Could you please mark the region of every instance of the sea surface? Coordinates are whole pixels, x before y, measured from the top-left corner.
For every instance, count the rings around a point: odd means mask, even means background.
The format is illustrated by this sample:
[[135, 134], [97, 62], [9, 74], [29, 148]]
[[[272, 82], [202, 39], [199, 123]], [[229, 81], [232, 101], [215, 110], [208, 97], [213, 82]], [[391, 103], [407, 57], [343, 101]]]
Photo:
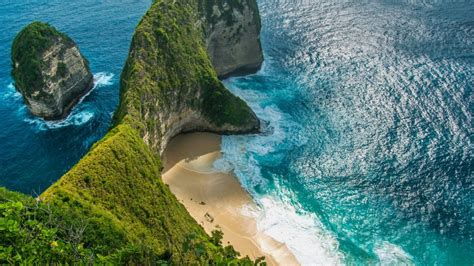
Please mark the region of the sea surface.
[[[245, 136], [227, 136], [223, 138], [223, 158], [216, 162], [216, 167], [236, 174], [242, 184], [253, 196], [261, 208], [249, 214], [257, 216], [259, 228], [287, 245], [301, 263], [307, 265], [364, 264], [399, 265], [474, 265], [474, 154], [472, 117], [474, 102], [472, 91], [474, 84], [474, 1], [299, 1], [258, 0], [263, 24], [262, 34], [265, 62], [261, 71], [254, 75], [225, 80], [227, 87], [247, 101], [264, 123], [264, 134]], [[125, 61], [134, 28], [150, 4], [149, 0], [100, 1], [96, 0], [52, 1], [24, 1], [2, 0], [0, 8], [0, 185], [34, 195], [39, 194], [73, 166], [108, 129], [113, 111], [118, 103], [120, 73]], [[74, 110], [66, 120], [59, 122], [46, 122], [29, 114], [10, 77], [10, 47], [15, 34], [33, 20], [47, 21], [71, 36], [91, 63], [97, 86]]]
[[230, 136], [223, 139], [224, 160], [218, 163], [218, 167], [233, 169], [244, 186], [261, 205], [258, 227], [288, 245], [302, 263], [311, 265], [317, 262], [321, 264], [444, 265], [474, 265], [474, 149], [473, 145], [474, 27], [474, 1], [284, 1], [262, 0], [259, 3], [263, 22], [262, 41], [265, 54], [264, 68], [256, 75], [231, 79], [226, 82], [232, 91], [249, 102], [260, 118], [268, 122], [266, 134], [258, 136]]

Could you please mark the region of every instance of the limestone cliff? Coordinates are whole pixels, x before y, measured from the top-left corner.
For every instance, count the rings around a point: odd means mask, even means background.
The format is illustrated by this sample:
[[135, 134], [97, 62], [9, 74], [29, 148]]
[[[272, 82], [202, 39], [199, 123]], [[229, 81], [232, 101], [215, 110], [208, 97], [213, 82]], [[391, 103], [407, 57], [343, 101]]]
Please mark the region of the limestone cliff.
[[250, 133], [259, 131], [259, 120], [245, 102], [228, 91], [218, 79], [206, 51], [200, 19], [200, 13], [197, 1], [187, 0], [173, 2], [169, 1], [157, 1], [142, 20], [137, 28], [133, 38], [128, 59], [122, 75], [121, 105], [114, 119], [118, 120], [133, 121], [132, 125], [139, 129], [145, 142], [155, 151], [162, 152], [169, 140], [174, 136], [180, 133], [194, 131], [207, 131], [219, 133]]
[[263, 61], [263, 56], [260, 41], [260, 33], [261, 23], [257, 4], [255, 0], [206, 0], [200, 2], [200, 11], [201, 19], [204, 25], [204, 31], [206, 47], [212, 63], [219, 77], [224, 78], [231, 75], [251, 73], [259, 70]]
[[47, 24], [35, 21], [23, 29], [14, 40], [12, 48], [12, 58], [13, 66], [12, 75], [15, 81], [15, 86], [22, 95], [31, 113], [49, 120], [60, 119], [66, 116], [83, 95], [87, 93], [93, 86], [93, 76], [89, 68], [87, 60], [82, 56], [76, 44], [67, 36]]
[[[47, 224], [57, 225], [46, 240], [37, 245], [41, 248], [30, 263], [47, 264], [49, 256], [57, 250], [61, 251], [53, 261], [66, 264], [157, 265], [255, 265], [249, 258], [239, 258], [239, 254], [230, 247], [223, 247], [218, 234], [210, 238], [201, 226], [193, 219], [160, 178], [161, 167], [160, 155], [169, 140], [176, 134], [189, 131], [211, 131], [221, 133], [235, 133], [258, 132], [259, 120], [245, 102], [228, 91], [218, 79], [205, 48], [199, 10], [199, 0], [162, 0], [154, 2], [137, 27], [133, 37], [127, 61], [122, 73], [120, 103], [111, 129], [103, 139], [97, 142], [85, 156], [67, 173], [40, 196], [41, 201], [53, 209], [54, 219], [45, 218]], [[15, 251], [24, 252], [23, 246], [14, 246]], [[64, 256], [70, 250], [75, 256]], [[0, 189], [0, 204], [2, 199]]]

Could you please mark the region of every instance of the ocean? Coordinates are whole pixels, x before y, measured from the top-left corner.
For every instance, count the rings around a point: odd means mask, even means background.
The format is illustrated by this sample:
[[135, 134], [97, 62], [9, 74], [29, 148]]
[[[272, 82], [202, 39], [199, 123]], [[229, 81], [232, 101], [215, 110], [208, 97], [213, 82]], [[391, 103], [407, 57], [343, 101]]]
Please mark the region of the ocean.
[[[90, 147], [106, 133], [110, 125], [111, 117], [119, 101], [119, 80], [121, 71], [127, 57], [132, 35], [137, 24], [150, 5], [150, 1], [140, 0], [102, 1], [92, 0], [65, 1], [27, 0], [1, 0], [0, 5], [0, 144], [0, 185], [10, 189], [34, 195], [38, 195], [65, 173], [88, 151]], [[90, 62], [91, 69], [94, 74], [96, 87], [72, 112], [66, 120], [59, 122], [47, 122], [31, 115], [24, 104], [21, 96], [14, 88], [10, 74], [11, 68], [11, 45], [15, 36], [23, 27], [36, 20], [47, 22], [69, 35], [78, 45], [82, 53]]]
[[[250, 215], [257, 217], [258, 228], [287, 245], [303, 265], [412, 265], [472, 265], [474, 261], [474, 157], [472, 116], [474, 105], [472, 91], [474, 84], [474, 7], [473, 1], [339, 1], [297, 0], [289, 1], [259, 0], [262, 22], [262, 42], [265, 58], [262, 70], [253, 75], [227, 79], [225, 83], [228, 88], [247, 101], [264, 123], [263, 134], [242, 136], [224, 136], [222, 145], [223, 157], [214, 166], [225, 171], [233, 171], [260, 207]], [[17, 1], [5, 0], [0, 3], [0, 126], [0, 185], [34, 195], [39, 194], [75, 164], [108, 129], [112, 114], [118, 102], [120, 72], [124, 64], [134, 28], [150, 4], [149, 0], [95, 1]], [[49, 22], [72, 37], [89, 60], [97, 82], [96, 88], [77, 106], [67, 120], [60, 122], [45, 122], [30, 115], [12, 84], [10, 73], [10, 47], [15, 34], [33, 19]]]

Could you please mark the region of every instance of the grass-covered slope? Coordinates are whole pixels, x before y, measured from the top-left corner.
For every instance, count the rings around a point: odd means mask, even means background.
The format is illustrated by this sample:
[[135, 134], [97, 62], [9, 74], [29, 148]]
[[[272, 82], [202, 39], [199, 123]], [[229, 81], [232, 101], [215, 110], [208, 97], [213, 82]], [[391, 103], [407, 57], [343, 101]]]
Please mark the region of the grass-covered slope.
[[54, 262], [73, 263], [152, 264], [199, 265], [235, 263], [249, 265], [254, 264], [248, 259], [237, 259], [238, 254], [230, 247], [222, 248], [219, 233], [210, 238], [187, 212], [159, 177], [160, 173], [160, 163], [158, 157], [146, 146], [136, 130], [127, 125], [119, 125], [109, 132], [76, 166], [45, 192], [41, 196], [42, 202], [37, 202], [31, 197], [0, 189], [0, 263], [41, 263]]
[[[63, 209], [67, 213], [86, 220], [87, 227], [92, 229], [83, 240], [89, 247], [104, 246], [112, 250], [120, 250], [127, 247], [134, 247], [141, 252], [144, 260], [161, 260], [180, 264], [199, 263], [204, 264], [222, 259], [226, 256], [223, 248], [211, 243], [210, 239], [160, 179], [160, 162], [157, 156], [146, 146], [136, 130], [127, 125], [119, 125], [112, 130], [69, 172], [41, 196], [44, 201]], [[231, 255], [226, 259], [232, 259]]]
[[[107, 134], [105, 138], [95, 145], [89, 153], [70, 171], [57, 183], [42, 194], [42, 199], [55, 205], [67, 206], [72, 211], [78, 209], [85, 212], [83, 216], [92, 217], [98, 217], [98, 221], [103, 217], [107, 217], [106, 225], [112, 224], [120, 231], [127, 232], [123, 236], [130, 242], [148, 246], [156, 253], [164, 256], [178, 251], [180, 247], [174, 247], [172, 238], [179, 238], [179, 243], [184, 241], [183, 231], [175, 231], [176, 227], [189, 232], [195, 231], [199, 232], [198, 228], [192, 226], [193, 222], [159, 178], [160, 162], [150, 151], [133, 129], [125, 125], [119, 125]], [[108, 240], [107, 242], [116, 244], [114, 240]]]
[[[208, 131], [226, 133], [236, 133], [257, 131], [259, 127], [259, 122], [256, 116], [244, 101], [230, 93], [218, 79], [207, 54], [203, 40], [203, 27], [199, 19], [198, 2], [203, 0], [183, 0], [179, 1], [155, 1], [138, 26], [134, 35], [128, 59], [122, 75], [121, 84], [121, 101], [119, 109], [115, 117], [116, 123], [123, 121], [139, 129], [147, 144], [157, 151], [161, 151], [172, 136], [185, 131]], [[187, 121], [189, 117], [195, 118]]]
[[161, 180], [160, 152], [168, 139], [185, 130], [205, 130], [221, 132], [244, 132], [258, 129], [258, 121], [252, 111], [243, 101], [226, 90], [217, 78], [204, 48], [202, 37], [202, 28], [197, 18], [197, 3], [193, 0], [156, 1], [139, 24], [134, 35], [128, 59], [122, 75], [121, 99], [119, 107], [115, 115], [113, 128], [103, 139], [94, 145], [85, 157], [57, 182], [40, 196], [40, 203], [30, 197], [8, 192], [0, 193], [0, 205], [3, 211], [0, 215], [0, 263], [34, 263], [61, 262], [70, 263], [155, 264], [167, 263], [179, 265], [252, 264], [249, 259], [237, 259], [238, 254], [230, 247], [223, 248], [220, 244], [221, 234], [217, 233], [211, 237], [198, 225]]

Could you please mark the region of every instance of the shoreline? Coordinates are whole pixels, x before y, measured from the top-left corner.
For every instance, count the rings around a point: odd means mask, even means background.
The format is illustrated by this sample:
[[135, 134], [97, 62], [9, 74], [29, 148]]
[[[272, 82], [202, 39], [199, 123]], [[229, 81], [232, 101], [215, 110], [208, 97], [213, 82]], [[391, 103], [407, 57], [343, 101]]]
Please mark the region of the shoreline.
[[223, 245], [231, 245], [243, 256], [247, 255], [253, 260], [264, 255], [268, 265], [300, 265], [286, 245], [275, 240], [271, 237], [257, 230], [257, 222], [254, 217], [244, 214], [245, 210], [256, 210], [257, 208], [250, 195], [243, 189], [235, 176], [230, 173], [219, 172], [213, 168], [213, 162], [221, 157], [221, 136], [210, 133], [188, 133], [178, 135], [171, 140], [163, 154], [163, 162], [164, 170], [162, 176], [163, 180], [177, 198], [186, 208], [192, 217], [210, 234], [212, 230], [219, 229], [224, 233], [222, 241]]

